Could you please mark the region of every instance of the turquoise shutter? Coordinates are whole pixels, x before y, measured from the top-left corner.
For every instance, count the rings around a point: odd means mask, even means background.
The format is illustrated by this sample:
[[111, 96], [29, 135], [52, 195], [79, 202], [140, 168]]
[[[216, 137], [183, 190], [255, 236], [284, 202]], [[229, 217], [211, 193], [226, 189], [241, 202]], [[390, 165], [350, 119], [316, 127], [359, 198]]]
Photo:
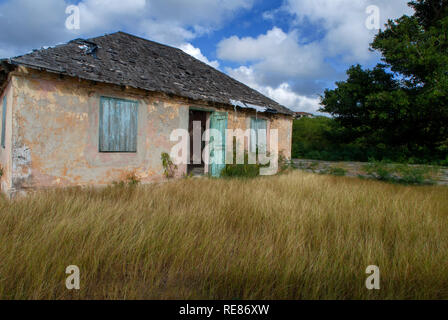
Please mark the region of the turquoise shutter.
[[267, 149], [267, 121], [264, 119], [258, 119], [257, 139], [258, 143], [258, 148], [259, 152], [265, 154]]
[[266, 151], [267, 147], [267, 122], [265, 119], [261, 119], [251, 118], [251, 128], [250, 151], [254, 153], [257, 151], [257, 146], [259, 151], [259, 152], [263, 153]]
[[251, 126], [250, 145], [250, 152], [254, 153], [256, 152], [257, 138], [257, 119], [253, 118], [251, 118]]
[[1, 139], [1, 145], [4, 149], [5, 148], [6, 128], [6, 122], [7, 106], [7, 102], [6, 95], [3, 100], [2, 120]]
[[138, 116], [138, 105], [136, 102], [111, 98], [101, 97], [100, 114], [100, 138], [99, 147], [101, 152], [137, 152]]

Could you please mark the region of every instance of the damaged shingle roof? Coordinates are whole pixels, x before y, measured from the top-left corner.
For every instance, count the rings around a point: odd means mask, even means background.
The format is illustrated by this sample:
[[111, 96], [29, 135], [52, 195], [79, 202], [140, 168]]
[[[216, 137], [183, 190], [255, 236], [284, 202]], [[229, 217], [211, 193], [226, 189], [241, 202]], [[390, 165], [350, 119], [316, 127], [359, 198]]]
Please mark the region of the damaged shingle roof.
[[79, 39], [51, 48], [38, 50], [26, 55], [10, 59], [10, 63], [46, 70], [84, 79], [166, 93], [193, 99], [228, 104], [232, 101], [241, 101], [245, 103], [269, 108], [272, 112], [292, 115], [290, 110], [243, 84], [178, 49], [121, 32], [111, 34], [86, 40]]

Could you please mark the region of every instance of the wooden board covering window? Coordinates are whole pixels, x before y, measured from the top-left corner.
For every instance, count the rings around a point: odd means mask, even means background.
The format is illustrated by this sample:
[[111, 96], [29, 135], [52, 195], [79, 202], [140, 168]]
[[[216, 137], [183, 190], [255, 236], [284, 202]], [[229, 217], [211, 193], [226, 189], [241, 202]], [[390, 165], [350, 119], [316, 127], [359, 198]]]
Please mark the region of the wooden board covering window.
[[100, 104], [100, 117], [99, 140], [99, 152], [137, 152], [138, 114], [138, 103], [133, 101], [112, 98], [102, 97]]
[[257, 147], [260, 153], [265, 153], [267, 149], [267, 122], [265, 119], [251, 118], [251, 136], [250, 151], [254, 153], [257, 151]]

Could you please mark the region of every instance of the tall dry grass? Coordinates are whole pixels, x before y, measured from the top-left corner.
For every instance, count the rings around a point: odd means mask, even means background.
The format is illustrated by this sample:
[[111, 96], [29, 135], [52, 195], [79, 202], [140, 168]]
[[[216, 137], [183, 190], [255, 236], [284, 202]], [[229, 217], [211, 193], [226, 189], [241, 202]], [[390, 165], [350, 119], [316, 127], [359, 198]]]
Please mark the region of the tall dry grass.
[[[184, 299], [405, 299], [448, 298], [448, 189], [443, 187], [407, 187], [354, 179], [323, 176], [296, 172], [286, 175], [245, 180], [224, 180], [190, 179], [158, 185], [131, 187], [111, 187], [101, 190], [63, 190], [39, 193], [11, 202], [0, 199], [0, 298], [5, 299]], [[76, 264], [81, 269], [81, 290], [75, 292], [65, 289], [65, 267]], [[379, 265], [381, 272], [381, 290], [368, 291], [365, 286], [367, 265]]]

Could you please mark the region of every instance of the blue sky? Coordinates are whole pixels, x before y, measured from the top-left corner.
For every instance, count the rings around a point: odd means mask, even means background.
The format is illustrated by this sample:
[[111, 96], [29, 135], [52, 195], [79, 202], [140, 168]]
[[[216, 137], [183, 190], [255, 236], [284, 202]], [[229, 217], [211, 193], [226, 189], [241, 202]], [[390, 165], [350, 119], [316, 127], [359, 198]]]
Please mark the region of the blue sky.
[[[125, 0], [0, 0], [0, 57], [9, 57], [23, 54], [34, 49], [66, 42], [74, 38], [96, 36], [121, 30], [152, 40], [180, 48], [186, 52], [241, 81], [293, 110], [300, 111], [316, 112], [319, 107], [319, 97], [326, 88], [333, 88], [335, 81], [345, 80], [345, 70], [351, 65], [358, 63], [370, 68], [380, 61], [378, 54], [368, 51], [369, 45], [377, 30], [366, 27], [366, 21], [377, 22], [382, 26], [389, 19], [412, 13], [405, 0], [276, 0], [272, 1], [256, 0]], [[80, 28], [72, 31], [66, 28], [66, 10], [69, 5], [76, 5], [79, 10]], [[372, 5], [377, 11], [373, 14], [369, 9]]]

